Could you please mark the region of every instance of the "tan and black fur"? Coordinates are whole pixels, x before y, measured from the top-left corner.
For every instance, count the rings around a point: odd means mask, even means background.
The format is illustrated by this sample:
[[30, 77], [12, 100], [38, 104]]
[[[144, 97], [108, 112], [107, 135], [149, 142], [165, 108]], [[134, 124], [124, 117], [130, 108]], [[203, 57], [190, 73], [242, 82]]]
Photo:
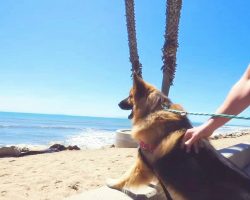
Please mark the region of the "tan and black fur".
[[168, 191], [174, 200], [250, 200], [250, 178], [233, 164], [216, 152], [207, 140], [202, 141], [204, 147], [199, 150], [201, 151], [197, 154], [193, 151], [187, 154], [181, 146], [181, 140], [187, 129], [192, 127], [186, 116], [183, 116], [163, 110], [162, 105], [167, 105], [173, 109], [183, 110], [181, 106], [174, 104], [165, 96], [153, 86], [145, 82], [135, 74], [134, 76], [134, 83], [128, 98], [122, 101], [119, 105], [122, 109], [132, 109], [130, 116], [133, 122], [132, 136], [135, 140], [156, 146], [154, 152], [142, 151], [143, 156], [147, 162], [139, 155], [135, 164], [129, 171], [118, 180], [108, 180], [108, 187], [120, 190], [131, 187], [137, 187], [143, 184], [148, 184], [154, 178], [156, 174], [164, 186]]

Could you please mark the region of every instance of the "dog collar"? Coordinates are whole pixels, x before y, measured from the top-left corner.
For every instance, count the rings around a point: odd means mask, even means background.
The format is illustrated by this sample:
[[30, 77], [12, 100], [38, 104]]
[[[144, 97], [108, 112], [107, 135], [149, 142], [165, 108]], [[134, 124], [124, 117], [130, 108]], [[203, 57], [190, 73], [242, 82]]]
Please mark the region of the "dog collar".
[[156, 146], [155, 145], [147, 144], [142, 141], [141, 142], [140, 140], [139, 145], [142, 150], [152, 153], [153, 153], [156, 148]]

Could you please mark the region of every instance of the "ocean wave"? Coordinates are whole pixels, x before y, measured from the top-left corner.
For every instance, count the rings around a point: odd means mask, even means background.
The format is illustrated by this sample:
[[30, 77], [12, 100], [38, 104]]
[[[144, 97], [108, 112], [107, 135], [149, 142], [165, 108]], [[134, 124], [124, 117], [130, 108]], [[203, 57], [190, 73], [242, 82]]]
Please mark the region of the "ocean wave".
[[0, 148], [3, 147], [9, 147], [13, 146], [17, 147], [21, 149], [23, 148], [27, 148], [31, 150], [44, 150], [48, 148], [50, 146], [38, 144], [26, 144], [22, 143], [21, 145], [21, 143], [13, 144], [7, 144], [9, 145], [1, 144], [0, 142]]
[[87, 129], [86, 129], [79, 134], [70, 136], [66, 139], [65, 144], [66, 145], [76, 145], [83, 149], [96, 149], [106, 146], [114, 144], [115, 140], [115, 132], [113, 131], [102, 130], [89, 128]]

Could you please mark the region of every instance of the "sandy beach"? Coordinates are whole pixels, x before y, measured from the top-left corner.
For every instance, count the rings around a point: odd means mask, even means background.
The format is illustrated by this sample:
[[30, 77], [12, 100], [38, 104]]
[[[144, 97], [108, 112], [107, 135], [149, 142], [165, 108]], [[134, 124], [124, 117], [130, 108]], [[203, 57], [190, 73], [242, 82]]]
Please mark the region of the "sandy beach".
[[[100, 187], [105, 184], [105, 180], [108, 178], [114, 178], [118, 177], [128, 169], [135, 159], [136, 153], [136, 149], [108, 148], [103, 148], [105, 149], [73, 151], [67, 151], [49, 154], [35, 155], [19, 158], [0, 158], [0, 200], [7, 200], [23, 199], [32, 200], [37, 199], [42, 200], [59, 200], [74, 194]], [[214, 140], [211, 140], [212, 144], [218, 149], [234, 145], [234, 144], [250, 142], [250, 134], [234, 138], [226, 138]]]

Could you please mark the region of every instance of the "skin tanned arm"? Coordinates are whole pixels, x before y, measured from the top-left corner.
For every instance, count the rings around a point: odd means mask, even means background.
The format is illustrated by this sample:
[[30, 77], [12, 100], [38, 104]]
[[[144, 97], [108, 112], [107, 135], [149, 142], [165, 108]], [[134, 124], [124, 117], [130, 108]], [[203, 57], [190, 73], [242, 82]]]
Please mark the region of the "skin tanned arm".
[[[247, 69], [243, 75], [240, 79], [231, 89], [222, 105], [217, 109], [216, 113], [219, 114], [229, 114], [236, 115], [240, 113], [247, 108], [250, 104], [250, 64]], [[185, 134], [183, 139], [183, 143], [186, 148], [186, 152], [190, 152], [192, 146], [194, 146], [195, 151], [198, 152], [198, 143], [200, 139], [209, 137], [214, 131], [226, 123], [231, 119], [227, 118], [219, 118], [213, 117], [201, 125], [187, 130]]]

